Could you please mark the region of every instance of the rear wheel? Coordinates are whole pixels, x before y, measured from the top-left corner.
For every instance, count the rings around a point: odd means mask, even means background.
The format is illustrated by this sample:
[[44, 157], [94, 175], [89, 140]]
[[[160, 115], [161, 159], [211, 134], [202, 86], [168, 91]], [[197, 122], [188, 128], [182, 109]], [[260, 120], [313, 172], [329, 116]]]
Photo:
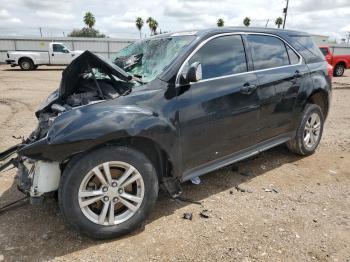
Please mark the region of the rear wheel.
[[22, 70], [33, 70], [35, 65], [34, 64], [32, 60], [28, 58], [23, 58], [19, 61], [19, 65]]
[[302, 155], [309, 155], [313, 154], [317, 147], [321, 139], [323, 130], [324, 119], [323, 114], [321, 109], [318, 105], [314, 104], [308, 104], [305, 109], [302, 119], [297, 130], [294, 138], [287, 143], [288, 148], [293, 152]]
[[130, 148], [124, 147], [106, 147], [92, 152], [78, 159], [71, 161], [66, 168], [62, 177], [61, 184], [59, 190], [59, 200], [61, 209], [66, 219], [80, 231], [92, 237], [102, 239], [116, 237], [130, 232], [138, 227], [148, 214], [157, 199], [158, 191], [158, 183], [156, 171], [151, 162], [142, 153]]
[[339, 77], [343, 75], [345, 70], [345, 66], [342, 64], [337, 64], [334, 69], [334, 76]]

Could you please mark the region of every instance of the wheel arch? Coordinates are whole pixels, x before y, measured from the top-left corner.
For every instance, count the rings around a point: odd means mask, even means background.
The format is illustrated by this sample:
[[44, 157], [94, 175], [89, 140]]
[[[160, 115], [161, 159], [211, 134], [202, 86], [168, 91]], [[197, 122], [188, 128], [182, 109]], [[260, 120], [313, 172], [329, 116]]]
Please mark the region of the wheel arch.
[[156, 170], [159, 181], [164, 177], [168, 177], [172, 176], [173, 166], [173, 162], [170, 156], [158, 143], [151, 139], [146, 137], [136, 136], [130, 137], [124, 137], [107, 141], [94, 147], [93, 147], [88, 150], [73, 156], [66, 160], [61, 168], [64, 169], [67, 164], [74, 158], [76, 158], [103, 147], [114, 146], [123, 146], [132, 148], [141, 152], [151, 161], [154, 166]]
[[313, 91], [309, 96], [306, 101], [306, 103], [304, 107], [309, 103], [318, 105], [321, 109], [323, 114], [324, 114], [324, 118], [326, 118], [328, 114], [329, 110], [329, 96], [328, 92], [322, 89], [318, 89], [318, 90]]
[[27, 59], [31, 61], [32, 61], [32, 62], [35, 66], [34, 59], [28, 56], [23, 56], [18, 59], [18, 63], [19, 65], [21, 61], [25, 59]]

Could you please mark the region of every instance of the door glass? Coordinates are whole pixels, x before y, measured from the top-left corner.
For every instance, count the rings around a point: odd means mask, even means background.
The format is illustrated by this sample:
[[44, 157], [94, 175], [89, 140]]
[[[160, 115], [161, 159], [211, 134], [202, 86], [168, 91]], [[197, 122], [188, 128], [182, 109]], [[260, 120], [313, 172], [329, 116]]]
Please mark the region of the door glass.
[[254, 69], [257, 70], [265, 69], [289, 65], [289, 60], [288, 56], [284, 42], [277, 38], [272, 36], [258, 35], [248, 35], [247, 38], [252, 50], [252, 53], [254, 65]]
[[65, 53], [64, 48], [66, 48], [62, 45], [58, 44], [53, 44], [53, 52], [58, 52]]
[[218, 37], [212, 40], [207, 43], [194, 54], [188, 62], [187, 66], [189, 66], [195, 62], [201, 63], [202, 67], [202, 79], [207, 79], [240, 73], [247, 71], [247, 66], [245, 52], [241, 36], [237, 35], [230, 36], [226, 36]]
[[290, 62], [291, 65], [296, 64], [299, 62], [299, 57], [295, 52], [295, 51], [291, 49], [287, 44], [286, 46]]
[[324, 54], [322, 55], [327, 56], [328, 54], [328, 49], [326, 48], [320, 48], [320, 51]]

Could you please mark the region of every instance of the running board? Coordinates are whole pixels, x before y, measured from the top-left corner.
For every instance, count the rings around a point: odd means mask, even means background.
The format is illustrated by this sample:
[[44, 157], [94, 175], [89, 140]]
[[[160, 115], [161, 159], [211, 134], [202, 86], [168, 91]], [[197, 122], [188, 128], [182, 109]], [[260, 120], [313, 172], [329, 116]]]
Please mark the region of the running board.
[[223, 157], [216, 160], [211, 161], [200, 166], [189, 170], [185, 172], [182, 178], [181, 182], [189, 180], [193, 177], [199, 176], [216, 170], [229, 165], [247, 158], [251, 157], [276, 146], [284, 143], [288, 141], [292, 138], [293, 132], [289, 132], [291, 133], [284, 134], [265, 141], [251, 147]]

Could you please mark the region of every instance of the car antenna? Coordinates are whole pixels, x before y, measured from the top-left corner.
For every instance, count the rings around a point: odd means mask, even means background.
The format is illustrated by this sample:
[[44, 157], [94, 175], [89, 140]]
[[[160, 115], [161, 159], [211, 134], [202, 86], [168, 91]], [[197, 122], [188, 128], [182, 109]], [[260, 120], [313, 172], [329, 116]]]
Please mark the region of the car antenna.
[[105, 98], [98, 82], [96, 78], [95, 74], [92, 69], [89, 63], [88, 66], [88, 67], [90, 71], [93, 76], [94, 81], [97, 87], [99, 94], [102, 99], [106, 99]]

